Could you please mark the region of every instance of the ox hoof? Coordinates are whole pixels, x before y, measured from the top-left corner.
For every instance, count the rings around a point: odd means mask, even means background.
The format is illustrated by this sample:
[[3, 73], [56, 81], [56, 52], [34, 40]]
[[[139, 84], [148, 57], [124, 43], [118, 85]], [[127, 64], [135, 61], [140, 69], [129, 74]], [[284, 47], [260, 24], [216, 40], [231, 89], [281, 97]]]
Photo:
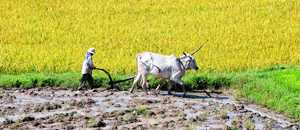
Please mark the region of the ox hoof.
[[161, 93], [158, 91], [153, 91], [153, 93], [152, 94], [156, 96], [157, 96]]
[[158, 89], [155, 93], [156, 95], [160, 94], [160, 91]]

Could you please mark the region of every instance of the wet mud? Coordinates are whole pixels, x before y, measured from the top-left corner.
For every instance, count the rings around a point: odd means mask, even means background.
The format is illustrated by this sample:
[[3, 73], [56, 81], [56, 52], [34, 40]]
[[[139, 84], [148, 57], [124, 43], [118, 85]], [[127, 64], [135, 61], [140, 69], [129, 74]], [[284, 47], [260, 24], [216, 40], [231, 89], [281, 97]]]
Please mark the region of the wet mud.
[[210, 97], [203, 93], [188, 93], [188, 96], [183, 98], [179, 92], [169, 95], [163, 91], [157, 95], [153, 94], [147, 95], [142, 92], [135, 92], [134, 94], [124, 91], [113, 91], [98, 89], [88, 90], [84, 91], [56, 89], [52, 88], [36, 88], [27, 90], [18, 89], [12, 90], [0, 90], [0, 129], [83, 129], [124, 130], [139, 129], [137, 130], [152, 129], [157, 129], [172, 130], [177, 129], [188, 130], [215, 130], [238, 129], [250, 129], [265, 130], [272, 129], [277, 130], [286, 129], [295, 130], [300, 129], [300, 124], [282, 115], [256, 105], [244, 103], [237, 101], [227, 94], [214, 94]]

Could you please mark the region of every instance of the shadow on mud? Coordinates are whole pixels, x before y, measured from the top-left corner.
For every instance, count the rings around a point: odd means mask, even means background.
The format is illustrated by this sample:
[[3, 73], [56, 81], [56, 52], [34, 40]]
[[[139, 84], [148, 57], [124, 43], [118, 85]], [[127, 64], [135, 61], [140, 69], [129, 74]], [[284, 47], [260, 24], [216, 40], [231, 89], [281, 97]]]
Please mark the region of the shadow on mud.
[[[218, 94], [216, 97], [216, 95], [211, 96], [213, 95], [209, 94], [209, 96], [207, 93], [203, 91], [202, 93], [205, 93], [202, 95], [198, 93], [200, 92], [187, 92], [186, 96], [183, 97], [183, 92], [174, 92], [173, 91], [172, 96], [176, 97], [180, 97], [192, 99], [209, 99], [211, 98], [223, 100], [228, 99], [230, 98], [228, 96], [224, 96], [218, 95], [222, 93], [215, 92], [211, 92], [211, 93]], [[164, 91], [159, 94], [165, 96], [168, 95], [167, 91]]]

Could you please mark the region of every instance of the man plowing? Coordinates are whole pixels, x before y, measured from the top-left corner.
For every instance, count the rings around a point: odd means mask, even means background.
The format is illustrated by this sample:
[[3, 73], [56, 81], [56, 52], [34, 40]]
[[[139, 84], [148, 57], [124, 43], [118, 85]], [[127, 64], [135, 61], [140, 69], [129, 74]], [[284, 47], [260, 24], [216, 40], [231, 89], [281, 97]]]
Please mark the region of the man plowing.
[[96, 67], [95, 67], [93, 62], [92, 57], [95, 53], [95, 49], [93, 48], [89, 48], [87, 52], [84, 60], [82, 66], [82, 77], [79, 88], [80, 90], [85, 89], [93, 88], [94, 86], [94, 81], [92, 73], [93, 69], [96, 69]]

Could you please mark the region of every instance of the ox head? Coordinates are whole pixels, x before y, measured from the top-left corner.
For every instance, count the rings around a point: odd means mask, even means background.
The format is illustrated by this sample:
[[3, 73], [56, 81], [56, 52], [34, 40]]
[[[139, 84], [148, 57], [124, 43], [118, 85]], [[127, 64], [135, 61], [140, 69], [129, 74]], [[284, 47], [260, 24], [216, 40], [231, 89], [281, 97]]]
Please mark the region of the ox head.
[[181, 61], [183, 62], [186, 69], [191, 69], [198, 70], [199, 68], [197, 64], [195, 59], [191, 54], [183, 52], [185, 53], [183, 53], [184, 55], [180, 57]]
[[199, 51], [200, 51], [200, 49], [205, 45], [203, 45], [200, 47], [192, 53], [191, 54], [184, 52], [183, 51], [183, 56], [180, 57], [180, 58], [185, 64], [185, 68], [187, 69], [191, 69], [198, 70], [199, 68], [194, 57], [192, 56], [195, 54]]

